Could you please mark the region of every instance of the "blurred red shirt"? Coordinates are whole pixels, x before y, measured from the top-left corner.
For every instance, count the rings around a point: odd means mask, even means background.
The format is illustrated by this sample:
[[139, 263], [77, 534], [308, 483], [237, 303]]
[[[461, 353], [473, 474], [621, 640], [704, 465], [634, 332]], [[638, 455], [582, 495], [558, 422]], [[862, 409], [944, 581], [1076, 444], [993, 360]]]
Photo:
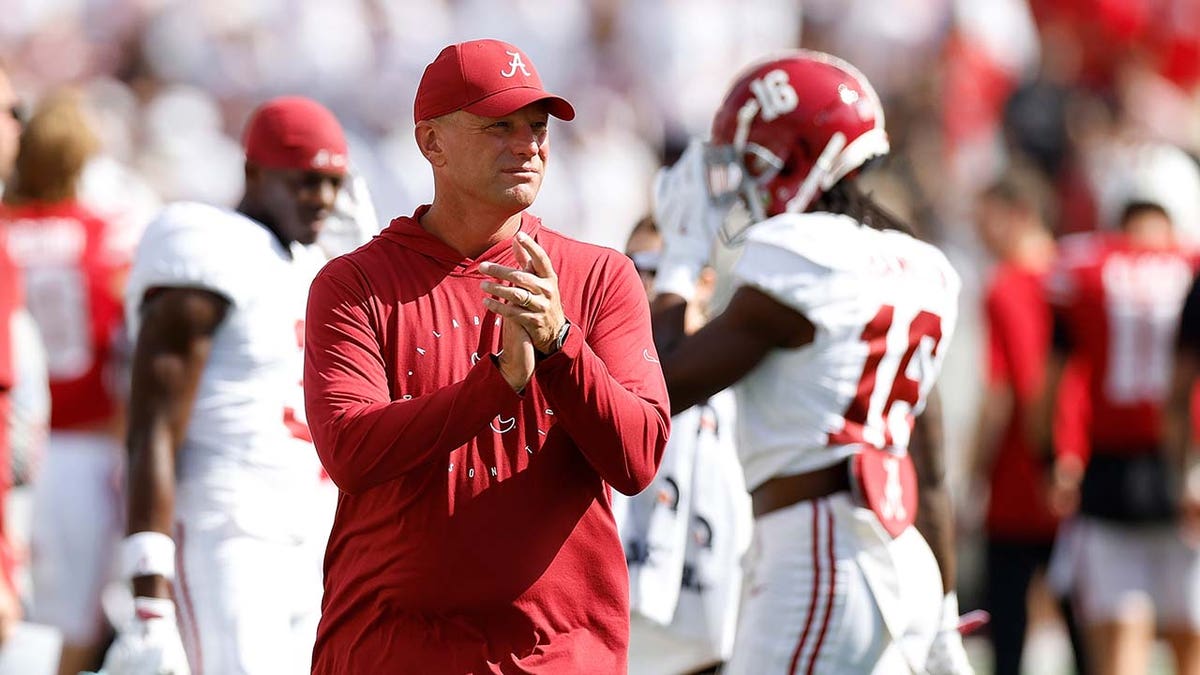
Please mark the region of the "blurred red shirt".
[[115, 344], [123, 322], [122, 291], [131, 256], [129, 238], [116, 231], [114, 226], [72, 200], [53, 204], [34, 203], [0, 208], [0, 226], [7, 231], [7, 252], [23, 275], [27, 307], [37, 325], [46, 349], [51, 398], [51, 429], [96, 427], [110, 421], [119, 407], [112, 369]]
[[[1006, 384], [1012, 391], [1013, 411], [1000, 437], [990, 470], [990, 494], [985, 524], [989, 537], [1027, 542], [1052, 540], [1057, 528], [1057, 519], [1052, 515], [1046, 500], [1044, 468], [1029, 445], [1025, 414], [1044, 385], [1051, 340], [1051, 312], [1044, 293], [1044, 276], [1038, 272], [1012, 263], [1000, 263], [995, 270], [985, 293], [985, 315], [987, 326], [988, 379], [993, 384]], [[1085, 451], [1082, 424], [1086, 399], [1079, 368], [1071, 367], [1064, 376], [1057, 401], [1054, 432], [1057, 452], [1080, 455]]]

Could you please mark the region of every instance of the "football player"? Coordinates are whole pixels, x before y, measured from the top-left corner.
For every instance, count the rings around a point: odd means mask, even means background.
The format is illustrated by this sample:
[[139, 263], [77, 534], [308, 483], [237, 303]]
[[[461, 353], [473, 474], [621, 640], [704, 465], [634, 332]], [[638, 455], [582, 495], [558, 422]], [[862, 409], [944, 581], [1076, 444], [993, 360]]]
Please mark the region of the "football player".
[[308, 673], [320, 601], [323, 542], [310, 523], [329, 523], [332, 506], [322, 489], [320, 467], [303, 414], [301, 381], [304, 314], [309, 284], [326, 257], [313, 244], [333, 207], [347, 167], [346, 144], [340, 124], [326, 108], [304, 97], [283, 97], [267, 102], [255, 111], [246, 129], [245, 194], [235, 212], [192, 202], [169, 205], [148, 228], [137, 250], [126, 296], [126, 313], [137, 342], [133, 357], [129, 441], [129, 534], [122, 546], [123, 573], [133, 582], [136, 616], [109, 651], [105, 669], [113, 675], [193, 672], [242, 673]]
[[[865, 163], [890, 151], [880, 100], [863, 75], [841, 59], [811, 51], [796, 51], [752, 65], [736, 79], [715, 116], [709, 142], [694, 141], [675, 166], [661, 174], [656, 184], [656, 217], [666, 243], [655, 286], [654, 328], [675, 414], [730, 386], [738, 400], [738, 447], [753, 502], [755, 529], [739, 626], [728, 673], [763, 675], [778, 673], [971, 673], [959, 634], [951, 531], [936, 416], [926, 409], [956, 322], [960, 280], [941, 252], [908, 233], [908, 228], [864, 193], [856, 179]], [[724, 309], [694, 335], [685, 335], [683, 317], [701, 268], [714, 260], [724, 289], [717, 292]], [[929, 427], [913, 434], [916, 419]]]
[[[1136, 193], [1117, 220], [1119, 230], [1075, 235], [1062, 240], [1059, 259], [1049, 278], [1049, 295], [1054, 311], [1053, 348], [1045, 391], [1032, 414], [1039, 423], [1034, 437], [1044, 449], [1050, 446], [1052, 402], [1067, 358], [1079, 358], [1086, 364], [1091, 454], [1079, 488], [1079, 513], [1067, 539], [1059, 538], [1052, 566], [1065, 570], [1060, 583], [1069, 585], [1084, 625], [1091, 661], [1099, 674], [1130, 675], [1147, 672], [1156, 628], [1174, 649], [1179, 673], [1200, 672], [1200, 551], [1184, 542], [1176, 523], [1177, 505], [1173, 497], [1174, 468], [1168, 464], [1161, 422], [1171, 383], [1172, 347], [1196, 265], [1195, 255], [1180, 242], [1165, 202], [1147, 193]], [[1185, 340], [1193, 328], [1185, 325]]]

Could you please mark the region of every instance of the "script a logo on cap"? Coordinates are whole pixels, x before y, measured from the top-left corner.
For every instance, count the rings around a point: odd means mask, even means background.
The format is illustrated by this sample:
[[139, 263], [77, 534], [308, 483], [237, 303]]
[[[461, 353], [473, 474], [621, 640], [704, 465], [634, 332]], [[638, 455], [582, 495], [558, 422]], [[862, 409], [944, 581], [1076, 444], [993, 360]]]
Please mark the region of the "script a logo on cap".
[[318, 169], [333, 168], [344, 168], [346, 164], [346, 156], [341, 153], [335, 153], [323, 148], [318, 151], [314, 156], [311, 163], [313, 167]]
[[510, 78], [514, 76], [518, 69], [528, 78], [530, 75], [523, 61], [519, 52], [506, 51], [505, 53], [511, 56], [512, 60], [508, 64], [508, 68], [507, 72], [501, 71], [501, 77]]

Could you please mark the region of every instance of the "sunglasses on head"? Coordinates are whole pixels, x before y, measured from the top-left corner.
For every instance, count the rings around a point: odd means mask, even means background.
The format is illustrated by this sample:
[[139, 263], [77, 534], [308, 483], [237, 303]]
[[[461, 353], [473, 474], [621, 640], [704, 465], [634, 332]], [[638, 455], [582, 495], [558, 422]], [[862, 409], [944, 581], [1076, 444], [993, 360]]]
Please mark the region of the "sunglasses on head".
[[662, 254], [656, 250], [646, 250], [631, 253], [627, 256], [633, 261], [636, 270], [641, 273], [655, 274]]

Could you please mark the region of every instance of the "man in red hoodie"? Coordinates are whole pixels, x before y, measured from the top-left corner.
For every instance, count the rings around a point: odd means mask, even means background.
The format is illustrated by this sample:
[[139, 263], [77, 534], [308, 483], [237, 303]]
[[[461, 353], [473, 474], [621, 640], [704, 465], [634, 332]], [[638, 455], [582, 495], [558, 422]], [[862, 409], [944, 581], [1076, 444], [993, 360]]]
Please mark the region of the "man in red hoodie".
[[538, 193], [548, 156], [548, 116], [571, 120], [575, 112], [566, 100], [545, 92], [531, 61], [519, 48], [493, 39], [450, 45], [425, 69], [415, 100], [416, 141], [434, 170], [434, 201], [395, 221], [370, 243], [329, 263], [311, 285], [307, 319], [305, 385], [307, 413], [319, 455], [341, 493], [326, 555], [323, 612], [314, 654], [313, 673], [624, 673], [629, 629], [627, 573], [611, 510], [611, 487], [632, 495], [651, 483], [670, 428], [666, 393], [651, 334], [646, 298], [633, 263], [616, 251], [580, 243], [547, 228], [526, 211]]

